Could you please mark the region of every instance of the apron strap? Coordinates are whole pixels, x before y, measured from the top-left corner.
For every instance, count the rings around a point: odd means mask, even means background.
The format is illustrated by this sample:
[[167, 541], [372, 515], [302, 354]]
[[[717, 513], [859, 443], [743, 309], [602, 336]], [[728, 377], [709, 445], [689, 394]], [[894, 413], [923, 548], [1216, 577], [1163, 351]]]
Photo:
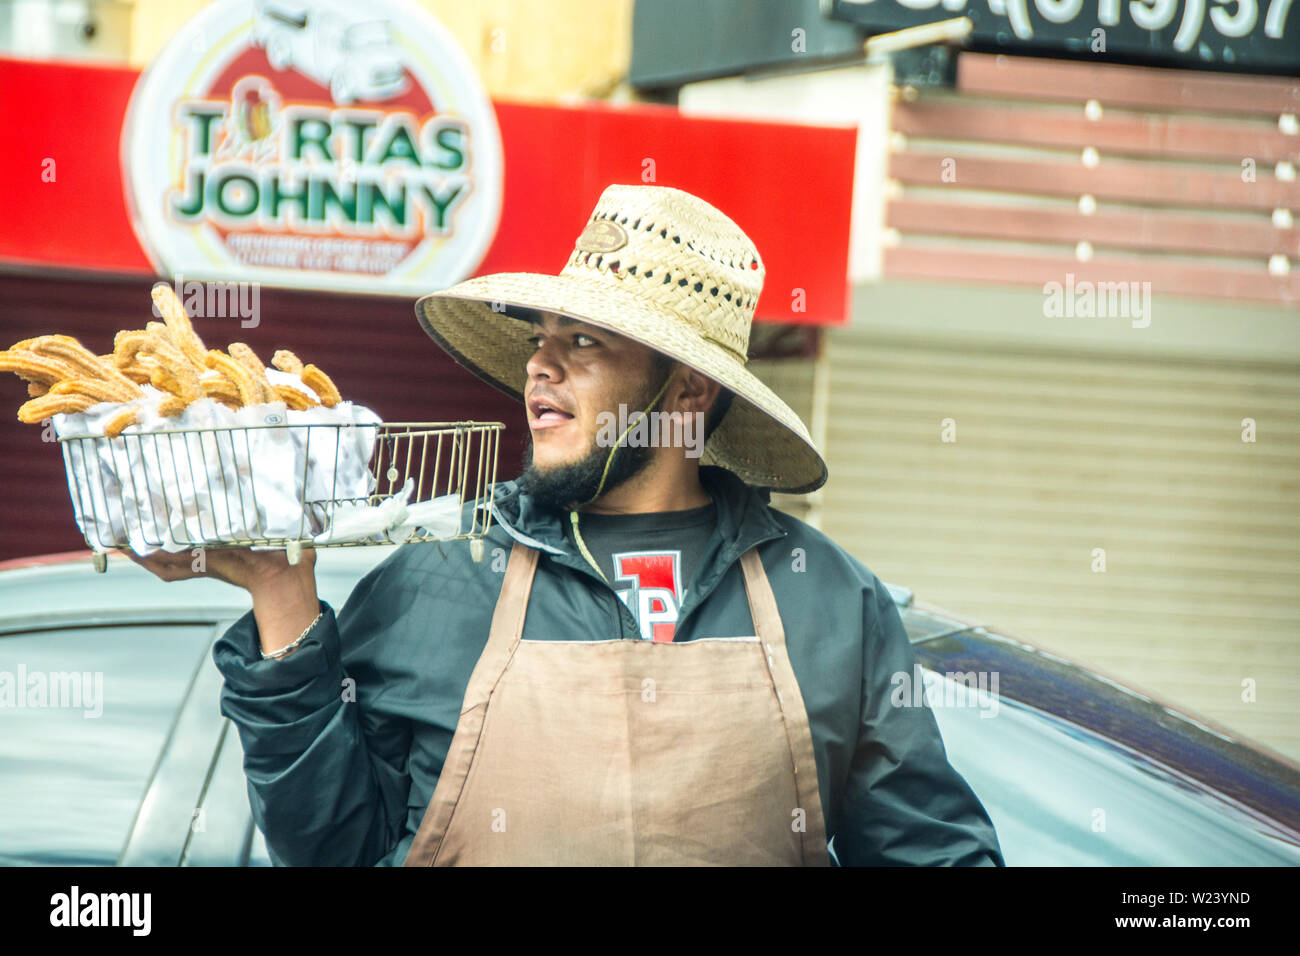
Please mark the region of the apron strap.
[[541, 552], [516, 540], [509, 558], [500, 595], [493, 614], [487, 643], [471, 675], [462, 707], [462, 713], [486, 703], [504, 671], [521, 637], [532, 585]]
[[[489, 697], [501, 678], [519, 642], [540, 551], [515, 540], [505, 573], [502, 588], [496, 604], [486, 645], [473, 670], [466, 690], [460, 718], [434, 793], [402, 866], [431, 866], [438, 855], [453, 812], [462, 795], [482, 729]], [[462, 742], [462, 737], [474, 742], [467, 747]]]
[[740, 561], [748, 601], [757, 635], [764, 644], [769, 658], [776, 647], [785, 648], [784, 630], [775, 598], [756, 548], [752, 548], [741, 555]]
[[796, 791], [804, 817], [803, 837], [800, 841], [804, 865], [829, 865], [824, 821], [809, 718], [786, 647], [784, 630], [773, 591], [756, 548], [750, 548], [740, 559], [746, 590], [757, 635], [763, 647], [782, 712], [792, 756]]

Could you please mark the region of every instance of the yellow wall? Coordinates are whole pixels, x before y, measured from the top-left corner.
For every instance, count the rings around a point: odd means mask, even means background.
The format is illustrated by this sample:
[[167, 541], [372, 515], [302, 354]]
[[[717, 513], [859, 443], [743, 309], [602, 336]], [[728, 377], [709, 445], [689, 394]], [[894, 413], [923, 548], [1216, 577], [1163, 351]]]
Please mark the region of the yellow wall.
[[[607, 97], [626, 75], [631, 49], [632, 0], [475, 0], [419, 0], [422, 5], [452, 33], [476, 67], [489, 94], [495, 98], [547, 100], [567, 96]], [[134, 66], [146, 66], [182, 25], [207, 4], [201, 0], [135, 0], [129, 61]]]

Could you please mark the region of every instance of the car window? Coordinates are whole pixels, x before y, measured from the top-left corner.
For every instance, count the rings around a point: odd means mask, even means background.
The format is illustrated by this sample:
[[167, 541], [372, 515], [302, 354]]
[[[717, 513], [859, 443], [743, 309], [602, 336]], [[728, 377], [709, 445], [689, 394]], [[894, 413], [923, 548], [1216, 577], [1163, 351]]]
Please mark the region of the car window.
[[169, 732], [193, 678], [209, 652], [213, 629], [207, 624], [133, 624], [129, 626], [74, 627], [0, 635], [0, 827], [0, 865], [112, 865], [117, 861]]

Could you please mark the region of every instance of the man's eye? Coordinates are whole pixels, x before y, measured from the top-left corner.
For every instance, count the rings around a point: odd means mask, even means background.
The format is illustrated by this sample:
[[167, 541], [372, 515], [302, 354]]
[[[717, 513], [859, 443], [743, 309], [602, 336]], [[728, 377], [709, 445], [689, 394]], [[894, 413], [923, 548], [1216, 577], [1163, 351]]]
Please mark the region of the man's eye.
[[588, 345], [593, 345], [597, 344], [596, 340], [582, 333], [575, 334], [574, 340], [575, 344], [581, 347], [585, 347]]
[[535, 350], [539, 348], [541, 343], [540, 336], [535, 335], [530, 337], [526, 340]]

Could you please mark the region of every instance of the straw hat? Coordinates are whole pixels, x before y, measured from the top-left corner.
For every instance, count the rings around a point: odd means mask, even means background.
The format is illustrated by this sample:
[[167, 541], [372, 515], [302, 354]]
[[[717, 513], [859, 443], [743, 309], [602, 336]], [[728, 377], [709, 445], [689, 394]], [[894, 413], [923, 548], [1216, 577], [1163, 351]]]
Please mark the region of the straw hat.
[[793, 493], [808, 493], [825, 484], [828, 470], [800, 417], [745, 367], [750, 329], [765, 272], [753, 243], [733, 221], [700, 198], [676, 188], [613, 184], [604, 191], [560, 274], [500, 273], [472, 278], [417, 300], [415, 310], [422, 327], [453, 358], [485, 381], [521, 401], [527, 381], [526, 363], [533, 353], [531, 323], [507, 313], [513, 307], [558, 313], [627, 336], [702, 373], [734, 393], [732, 404], [706, 443], [700, 463], [722, 466], [752, 485]]

